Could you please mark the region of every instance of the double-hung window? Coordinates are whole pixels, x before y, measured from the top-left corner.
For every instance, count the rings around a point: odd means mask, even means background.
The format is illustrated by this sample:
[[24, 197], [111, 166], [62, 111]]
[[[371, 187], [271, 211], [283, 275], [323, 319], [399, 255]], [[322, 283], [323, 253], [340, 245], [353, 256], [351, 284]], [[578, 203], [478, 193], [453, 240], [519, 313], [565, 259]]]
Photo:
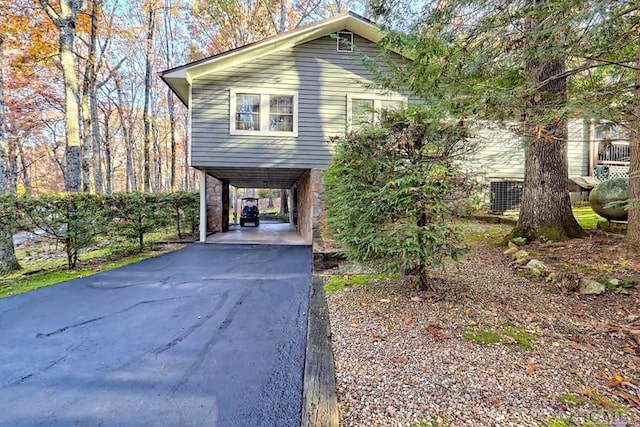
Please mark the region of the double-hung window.
[[230, 134], [235, 135], [297, 136], [297, 119], [298, 99], [296, 92], [286, 92], [269, 90], [259, 91], [247, 89], [230, 89]]
[[380, 110], [385, 109], [394, 110], [400, 108], [407, 103], [407, 98], [401, 95], [361, 94], [349, 94], [347, 97], [347, 121], [349, 129], [354, 130], [366, 125], [374, 125], [378, 120], [378, 114]]

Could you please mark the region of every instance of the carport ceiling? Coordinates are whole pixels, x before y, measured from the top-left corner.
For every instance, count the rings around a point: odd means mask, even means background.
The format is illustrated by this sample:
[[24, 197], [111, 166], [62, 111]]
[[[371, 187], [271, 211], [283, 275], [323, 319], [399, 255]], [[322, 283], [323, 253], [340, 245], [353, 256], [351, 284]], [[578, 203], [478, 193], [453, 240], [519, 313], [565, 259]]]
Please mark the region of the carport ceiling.
[[207, 173], [220, 180], [228, 181], [233, 186], [239, 188], [262, 188], [285, 189], [292, 188], [308, 169], [288, 169], [266, 168], [211, 168], [206, 170]]

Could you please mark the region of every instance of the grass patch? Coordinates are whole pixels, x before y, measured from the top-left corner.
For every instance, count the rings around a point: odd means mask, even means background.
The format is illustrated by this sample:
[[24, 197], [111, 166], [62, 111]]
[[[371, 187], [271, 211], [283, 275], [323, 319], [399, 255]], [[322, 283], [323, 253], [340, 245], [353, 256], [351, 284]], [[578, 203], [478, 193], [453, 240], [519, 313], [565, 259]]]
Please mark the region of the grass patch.
[[92, 268], [83, 268], [72, 270], [61, 269], [59, 270], [50, 270], [32, 274], [25, 274], [24, 270], [14, 274], [0, 278], [0, 298], [11, 296], [23, 293], [75, 279], [88, 276], [138, 262], [142, 260], [156, 256], [157, 252], [150, 251], [140, 254], [131, 255], [121, 259], [99, 264]]
[[476, 344], [483, 345], [495, 344], [501, 342], [501, 336], [497, 332], [490, 330], [482, 330], [466, 329], [462, 331], [463, 337], [468, 340]]
[[399, 275], [391, 274], [357, 274], [359, 275], [337, 276], [329, 276], [329, 278], [323, 286], [325, 295], [328, 296], [349, 286], [360, 285], [366, 285], [376, 283], [383, 280], [392, 279], [397, 279]]
[[535, 334], [527, 331], [523, 328], [515, 326], [505, 322], [501, 324], [499, 330], [466, 328], [462, 330], [462, 334], [465, 339], [479, 345], [485, 345], [496, 344], [501, 342], [508, 345], [514, 345], [524, 350], [531, 350], [535, 343]]
[[473, 243], [480, 243], [499, 244], [503, 240], [505, 235], [509, 231], [502, 227], [494, 226], [482, 231], [475, 231], [463, 232], [463, 241]]
[[90, 276], [99, 272], [113, 269], [138, 262], [142, 260], [156, 256], [162, 253], [154, 249], [155, 242], [175, 239], [174, 229], [169, 227], [146, 235], [145, 240], [146, 248], [139, 253], [137, 241], [129, 240], [110, 241], [106, 239], [99, 240], [96, 245], [91, 248], [81, 251], [76, 269], [68, 270], [66, 256], [62, 246], [49, 242], [36, 242], [30, 247], [17, 249], [15, 253], [23, 269], [19, 271], [0, 276], [0, 298], [16, 295], [82, 277]]
[[517, 327], [508, 323], [503, 323], [501, 326], [502, 330], [502, 334], [511, 338], [516, 341], [514, 344], [524, 350], [531, 350], [535, 342], [535, 334], [526, 330], [521, 327]]
[[546, 427], [611, 427], [611, 424], [607, 423], [595, 422], [590, 421], [580, 422], [575, 422], [569, 419], [562, 418], [558, 417], [550, 417], [543, 425]]
[[582, 406], [583, 402], [580, 397], [574, 394], [568, 393], [564, 393], [556, 396], [556, 401], [561, 404], [566, 406], [569, 408], [574, 408]]
[[597, 228], [598, 221], [606, 220], [597, 214], [592, 210], [590, 206], [583, 206], [579, 207], [574, 207], [573, 212], [574, 216], [583, 229], [593, 229]]
[[410, 424], [410, 427], [450, 427], [451, 423], [447, 420], [440, 417], [434, 417], [429, 420], [423, 419], [418, 420]]

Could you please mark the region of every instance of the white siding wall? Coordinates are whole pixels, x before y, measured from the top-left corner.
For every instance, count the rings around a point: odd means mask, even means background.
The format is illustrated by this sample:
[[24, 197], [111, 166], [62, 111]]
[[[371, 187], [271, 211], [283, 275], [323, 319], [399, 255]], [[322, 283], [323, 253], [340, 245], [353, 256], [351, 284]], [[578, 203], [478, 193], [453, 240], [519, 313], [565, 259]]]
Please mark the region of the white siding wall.
[[[489, 181], [505, 179], [524, 179], [524, 147], [522, 139], [512, 132], [488, 123], [483, 123], [476, 126], [474, 130], [477, 136], [478, 150], [469, 160], [469, 168], [476, 172], [483, 178]], [[582, 120], [571, 120], [568, 127], [568, 143], [567, 152], [568, 158], [569, 176], [582, 176], [589, 175], [589, 148], [587, 128], [587, 123]]]
[[580, 119], [581, 120], [573, 120], [569, 122], [568, 131], [568, 156], [569, 176], [587, 176], [591, 175], [589, 168], [589, 142], [588, 121]]

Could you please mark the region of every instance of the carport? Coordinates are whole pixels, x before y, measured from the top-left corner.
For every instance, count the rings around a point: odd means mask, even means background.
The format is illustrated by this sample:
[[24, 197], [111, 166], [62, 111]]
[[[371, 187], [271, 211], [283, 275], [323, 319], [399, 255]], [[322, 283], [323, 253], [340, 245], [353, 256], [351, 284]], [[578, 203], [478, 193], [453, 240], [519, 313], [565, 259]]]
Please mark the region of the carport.
[[[226, 167], [200, 169], [200, 241], [210, 243], [296, 244], [312, 245], [314, 228], [317, 224], [317, 215], [322, 208], [314, 207], [314, 203], [321, 188], [319, 184], [321, 174], [319, 169], [261, 168]], [[229, 226], [230, 213], [233, 209], [230, 194], [230, 186], [238, 188], [285, 189], [289, 192], [290, 215], [288, 224], [278, 224], [262, 222], [259, 227], [247, 226], [248, 227]]]

